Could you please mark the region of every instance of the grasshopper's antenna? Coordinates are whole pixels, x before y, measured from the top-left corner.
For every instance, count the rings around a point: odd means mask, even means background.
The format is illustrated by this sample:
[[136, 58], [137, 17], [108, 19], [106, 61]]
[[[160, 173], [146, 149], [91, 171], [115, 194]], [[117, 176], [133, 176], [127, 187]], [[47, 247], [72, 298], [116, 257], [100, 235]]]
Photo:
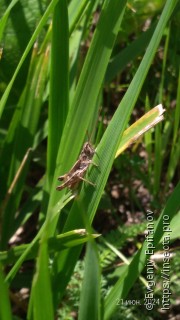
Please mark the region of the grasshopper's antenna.
[[[93, 127], [93, 118], [90, 125], [89, 126], [89, 131], [87, 128], [86, 133], [86, 135], [89, 142], [91, 142], [92, 139], [98, 127], [98, 123], [100, 114], [102, 110], [102, 106], [97, 113], [96, 111], [96, 113], [94, 117], [93, 117], [95, 121], [95, 125]], [[90, 128], [92, 128], [92, 130], [91, 134], [89, 134]], [[96, 138], [97, 140], [97, 137]]]
[[88, 130], [87, 128], [86, 133], [88, 141], [90, 141], [91, 138], [89, 134]]

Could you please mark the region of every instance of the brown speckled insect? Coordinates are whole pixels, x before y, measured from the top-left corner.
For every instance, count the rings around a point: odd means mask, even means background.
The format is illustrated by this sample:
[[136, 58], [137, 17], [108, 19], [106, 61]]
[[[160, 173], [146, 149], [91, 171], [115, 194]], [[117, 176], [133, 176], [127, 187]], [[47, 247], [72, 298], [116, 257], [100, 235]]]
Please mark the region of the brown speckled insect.
[[90, 164], [97, 166], [98, 165], [94, 163], [93, 164], [92, 159], [95, 153], [95, 150], [89, 142], [85, 142], [83, 146], [82, 150], [78, 159], [70, 170], [70, 171], [63, 175], [58, 177], [58, 180], [63, 182], [61, 185], [56, 188], [56, 190], [61, 190], [67, 187], [70, 189], [74, 189], [75, 186], [78, 186], [79, 182], [82, 180], [94, 186], [95, 186], [93, 183], [83, 178]]

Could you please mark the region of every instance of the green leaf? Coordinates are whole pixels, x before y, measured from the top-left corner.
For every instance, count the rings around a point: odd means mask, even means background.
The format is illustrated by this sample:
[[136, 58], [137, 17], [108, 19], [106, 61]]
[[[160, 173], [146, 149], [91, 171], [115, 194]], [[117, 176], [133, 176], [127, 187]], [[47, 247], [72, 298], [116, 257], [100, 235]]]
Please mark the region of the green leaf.
[[[89, 239], [89, 236], [85, 229], [79, 229], [71, 231], [64, 233], [48, 239], [48, 245], [49, 253], [53, 253], [58, 252], [67, 248], [73, 247], [82, 244], [86, 243]], [[25, 260], [31, 260], [36, 258], [38, 253], [39, 245], [39, 241], [37, 241], [30, 250], [28, 246], [32, 244], [25, 244], [14, 247], [7, 251], [4, 251], [0, 252], [0, 262], [7, 265], [8, 264], [14, 264], [24, 252], [27, 252]], [[92, 234], [92, 237], [95, 238], [99, 236], [98, 234]]]
[[139, 119], [127, 129], [124, 132], [118, 148], [118, 150], [115, 157], [117, 157], [128, 147], [137, 140], [140, 136], [164, 119], [163, 114], [165, 110], [163, 108], [161, 104], [152, 109]]
[[[34, 276], [33, 281], [30, 300], [31, 298], [33, 302], [33, 311], [32, 309], [33, 315], [33, 319], [36, 320], [45, 320], [50, 319], [48, 320], [54, 319], [53, 300], [52, 295], [52, 291], [50, 277], [49, 262], [48, 249], [47, 244], [45, 240], [43, 240], [40, 246], [40, 251], [38, 256], [36, 268], [36, 272]], [[31, 310], [29, 308], [28, 314], [31, 314]], [[32, 306], [31, 303], [30, 306]]]
[[53, 177], [57, 154], [61, 136], [64, 125], [66, 119], [69, 106], [69, 80], [68, 76], [69, 54], [69, 36], [68, 13], [68, 9], [66, 0], [59, 1], [54, 9], [52, 25], [52, 36], [51, 57], [51, 61], [50, 88], [49, 113], [48, 140], [48, 147], [47, 156], [48, 160], [47, 162], [49, 186], [51, 186], [51, 181]]
[[95, 320], [100, 319], [100, 271], [98, 255], [97, 249], [95, 244], [92, 240], [88, 242], [87, 246], [87, 250], [85, 260], [85, 268], [81, 293], [81, 297], [79, 311], [79, 320], [89, 319], [93, 319]]
[[12, 320], [11, 307], [9, 299], [9, 294], [7, 284], [5, 283], [3, 273], [1, 263], [0, 266], [0, 319], [3, 320]]

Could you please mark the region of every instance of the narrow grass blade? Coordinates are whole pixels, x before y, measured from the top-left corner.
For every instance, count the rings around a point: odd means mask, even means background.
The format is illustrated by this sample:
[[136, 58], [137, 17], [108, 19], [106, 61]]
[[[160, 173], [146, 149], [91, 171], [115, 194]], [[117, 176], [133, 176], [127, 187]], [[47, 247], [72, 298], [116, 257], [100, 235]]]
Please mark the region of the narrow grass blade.
[[87, 244], [87, 250], [85, 260], [85, 268], [81, 293], [81, 296], [79, 310], [79, 315], [78, 319], [81, 320], [88, 319], [92, 319], [96, 320], [100, 319], [100, 271], [98, 255], [96, 244], [91, 241]]
[[[85, 229], [78, 229], [76, 230], [70, 231], [66, 233], [64, 233], [48, 239], [48, 249], [49, 253], [53, 253], [58, 252], [67, 248], [78, 246], [78, 245], [86, 243], [89, 239], [89, 234], [87, 233]], [[11, 250], [0, 252], [0, 262], [1, 262], [5, 265], [15, 263], [19, 258], [26, 250], [30, 250], [28, 248], [29, 244], [23, 244], [10, 249]], [[39, 246], [39, 242], [36, 242], [33, 247], [26, 256], [26, 261], [29, 260], [35, 259], [37, 257]], [[100, 236], [99, 234], [92, 234], [91, 236], [92, 238], [96, 238]]]
[[11, 305], [10, 306], [9, 295], [8, 288], [6, 283], [5, 282], [4, 278], [1, 263], [0, 265], [0, 319], [3, 320], [12, 320]]
[[31, 298], [33, 302], [33, 312], [32, 310], [34, 320], [53, 320], [54, 318], [53, 302], [51, 284], [50, 277], [49, 262], [48, 249], [47, 244], [45, 240], [43, 240], [40, 246], [40, 251], [38, 256], [36, 268], [36, 272], [34, 276], [33, 281], [30, 300]]
[[54, 9], [52, 25], [52, 36], [51, 57], [51, 61], [50, 88], [49, 113], [48, 138], [47, 165], [48, 171], [48, 180], [49, 186], [51, 186], [54, 170], [56, 163], [56, 159], [59, 145], [62, 132], [67, 115], [69, 106], [69, 80], [68, 76], [69, 56], [69, 34], [68, 15], [67, 0], [63, 0], [59, 1]]

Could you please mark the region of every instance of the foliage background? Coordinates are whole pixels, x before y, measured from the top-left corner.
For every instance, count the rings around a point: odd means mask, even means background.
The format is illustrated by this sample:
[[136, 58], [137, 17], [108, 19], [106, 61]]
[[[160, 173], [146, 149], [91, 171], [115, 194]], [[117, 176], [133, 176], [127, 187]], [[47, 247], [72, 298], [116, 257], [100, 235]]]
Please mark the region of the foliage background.
[[[179, 222], [179, 156], [180, 152], [179, 137], [180, 103], [179, 50], [179, 1], [125, 1], [65, 1], [30, 1], [24, 2], [15, 0], [7, 6], [5, 0], [0, 3], [0, 31], [1, 47], [0, 90], [1, 94], [0, 109], [1, 122], [0, 131], [1, 155], [0, 159], [1, 191], [0, 196], [1, 202], [0, 225], [1, 230], [0, 275], [0, 314], [2, 319], [22, 318], [45, 319], [104, 319], [133, 319], [172, 318], [178, 314], [178, 294], [179, 262], [178, 245], [179, 231], [177, 227]], [[162, 254], [163, 216], [168, 215], [171, 228], [171, 250], [173, 254], [169, 276], [171, 290], [170, 309], [164, 314], [160, 308], [162, 296], [161, 270], [163, 266], [162, 261], [156, 263], [154, 295], [158, 303], [150, 313], [143, 304], [143, 309], [136, 305], [118, 304], [122, 299], [143, 301], [147, 285], [146, 279], [145, 230], [147, 226], [146, 215], [147, 208], [153, 211], [155, 223], [154, 242], [157, 252]], [[96, 184], [95, 188], [87, 184], [80, 184], [77, 197], [65, 189], [59, 193], [55, 190], [58, 176], [68, 171], [76, 160], [88, 133], [92, 142], [97, 148], [94, 160], [99, 167], [90, 166], [86, 178]], [[122, 147], [126, 148], [125, 136], [130, 143], [132, 138], [124, 132], [134, 122], [137, 133], [141, 131], [138, 119], [161, 102], [166, 110], [165, 120], [138, 140], [122, 154]], [[145, 127], [153, 122], [146, 116], [142, 121]], [[150, 111], [153, 119], [160, 115], [154, 111]], [[85, 242], [86, 250], [81, 249]]]

